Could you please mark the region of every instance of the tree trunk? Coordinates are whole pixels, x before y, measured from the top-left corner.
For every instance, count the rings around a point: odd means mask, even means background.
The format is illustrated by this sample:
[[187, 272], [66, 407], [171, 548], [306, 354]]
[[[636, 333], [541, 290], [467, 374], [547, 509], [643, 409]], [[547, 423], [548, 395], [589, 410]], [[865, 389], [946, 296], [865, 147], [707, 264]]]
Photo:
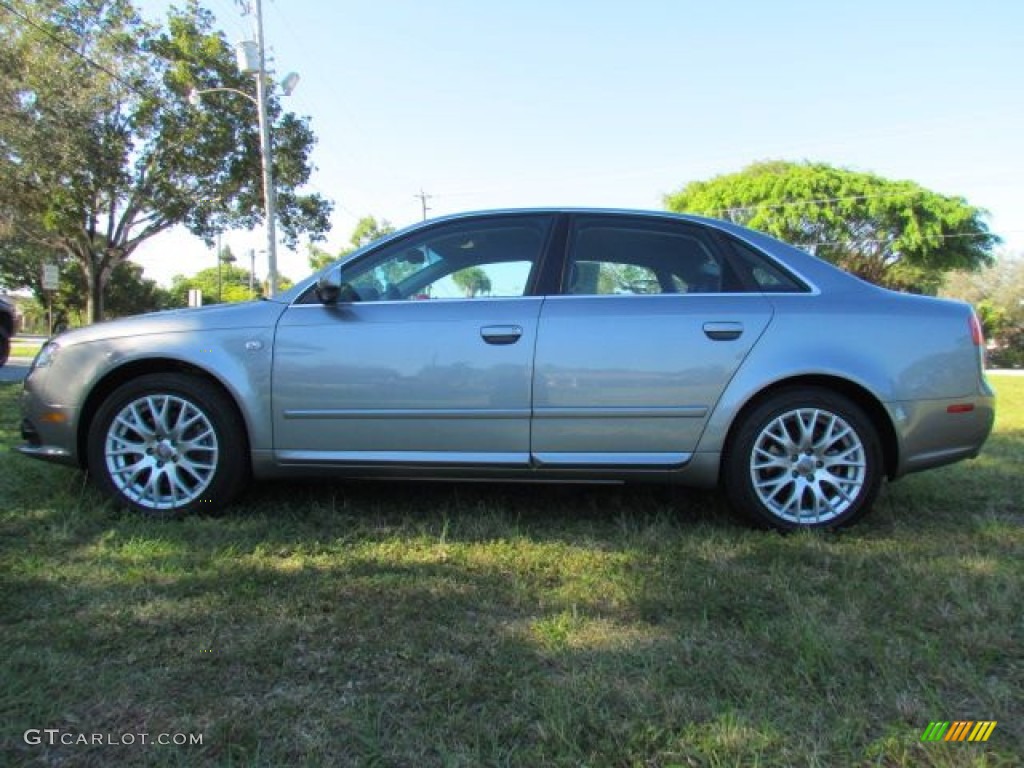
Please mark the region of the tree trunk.
[[102, 281], [98, 279], [98, 275], [90, 274], [87, 276], [88, 284], [87, 309], [87, 323], [92, 324], [99, 322], [103, 319], [104, 310], [103, 299], [103, 288]]
[[87, 323], [92, 324], [102, 321], [104, 317], [104, 293], [112, 268], [104, 262], [108, 260], [99, 253], [91, 252], [85, 260], [85, 273], [87, 285]]

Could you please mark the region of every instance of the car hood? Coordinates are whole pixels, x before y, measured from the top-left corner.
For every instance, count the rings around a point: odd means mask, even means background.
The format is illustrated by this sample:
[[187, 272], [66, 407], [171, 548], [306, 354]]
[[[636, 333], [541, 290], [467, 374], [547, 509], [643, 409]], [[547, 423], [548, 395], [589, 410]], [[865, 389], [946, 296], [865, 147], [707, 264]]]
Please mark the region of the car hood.
[[163, 311], [102, 322], [94, 325], [65, 332], [55, 339], [63, 346], [127, 337], [160, 334], [219, 330], [241, 328], [262, 328], [274, 326], [287, 305], [273, 301], [254, 301], [238, 304], [223, 304], [204, 307]]

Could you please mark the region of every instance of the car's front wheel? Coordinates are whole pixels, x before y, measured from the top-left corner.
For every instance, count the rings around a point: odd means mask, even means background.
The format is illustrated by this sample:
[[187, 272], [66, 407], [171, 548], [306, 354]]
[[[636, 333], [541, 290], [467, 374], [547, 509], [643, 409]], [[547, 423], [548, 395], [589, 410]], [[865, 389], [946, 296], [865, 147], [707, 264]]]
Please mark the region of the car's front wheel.
[[868, 511], [879, 491], [883, 473], [881, 448], [876, 429], [860, 407], [842, 395], [817, 387], [801, 387], [778, 392], [755, 407], [744, 417], [726, 450], [723, 465], [723, 481], [727, 497], [735, 510], [760, 525], [786, 531], [802, 528], [838, 528], [851, 524]]
[[93, 419], [88, 437], [87, 455], [90, 472], [96, 483], [119, 502], [148, 515], [172, 517], [195, 511], [218, 511], [236, 495], [248, 472], [241, 421], [233, 405], [217, 387], [197, 377], [174, 373], [141, 376], [120, 386], [106, 399]]

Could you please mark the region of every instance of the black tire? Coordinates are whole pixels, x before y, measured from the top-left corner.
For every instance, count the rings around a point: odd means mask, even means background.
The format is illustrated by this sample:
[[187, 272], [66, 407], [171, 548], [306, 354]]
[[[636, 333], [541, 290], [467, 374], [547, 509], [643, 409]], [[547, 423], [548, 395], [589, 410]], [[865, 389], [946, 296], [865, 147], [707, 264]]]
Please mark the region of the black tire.
[[10, 337], [5, 329], [0, 328], [0, 367], [2, 367], [8, 362], [11, 346]]
[[198, 377], [175, 373], [145, 375], [121, 385], [104, 401], [88, 429], [87, 460], [93, 481], [120, 504], [153, 517], [176, 517], [193, 512], [218, 513], [232, 501], [248, 477], [250, 465], [242, 422], [232, 402], [218, 387]]
[[870, 509], [880, 489], [883, 473], [882, 451], [876, 428], [860, 407], [842, 395], [820, 387], [800, 387], [778, 391], [744, 415], [725, 450], [722, 478], [725, 492], [732, 509], [756, 525], [783, 531], [824, 528], [837, 529], [851, 525]]

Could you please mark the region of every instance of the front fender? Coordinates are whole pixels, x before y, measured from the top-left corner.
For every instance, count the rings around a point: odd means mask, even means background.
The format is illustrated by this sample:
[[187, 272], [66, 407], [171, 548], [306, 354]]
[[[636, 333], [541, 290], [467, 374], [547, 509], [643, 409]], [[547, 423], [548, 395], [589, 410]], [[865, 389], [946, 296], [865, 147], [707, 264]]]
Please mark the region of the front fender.
[[90, 420], [105, 398], [118, 386], [136, 376], [155, 372], [188, 370], [218, 383], [235, 402], [244, 421], [250, 448], [268, 453], [272, 444], [272, 422], [270, 416], [270, 384], [273, 336], [273, 328], [251, 328], [175, 332], [149, 336], [123, 337], [79, 345], [62, 350], [61, 371], [66, 367], [75, 373], [71, 381], [62, 381], [60, 386], [68, 391], [89, 393], [81, 404], [68, 409], [72, 432], [77, 435], [75, 453], [81, 453]]

